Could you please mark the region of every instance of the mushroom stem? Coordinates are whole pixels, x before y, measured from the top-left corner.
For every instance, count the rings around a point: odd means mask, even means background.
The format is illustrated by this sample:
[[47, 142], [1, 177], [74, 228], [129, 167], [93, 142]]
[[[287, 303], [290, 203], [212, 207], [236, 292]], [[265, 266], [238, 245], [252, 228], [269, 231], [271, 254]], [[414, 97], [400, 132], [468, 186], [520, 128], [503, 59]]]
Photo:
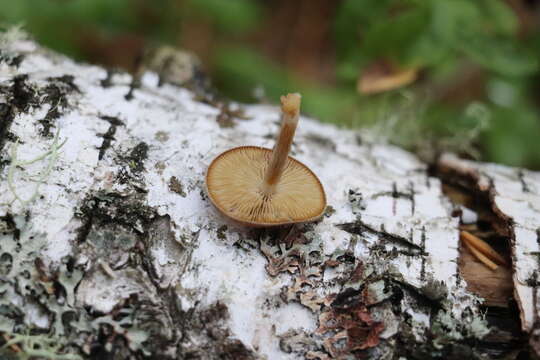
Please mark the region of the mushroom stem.
[[275, 188], [281, 177], [288, 157], [298, 122], [300, 109], [301, 95], [297, 93], [293, 93], [285, 96], [281, 96], [282, 124], [278, 139], [272, 153], [270, 164], [266, 172], [262, 192], [267, 195], [271, 195], [275, 192]]

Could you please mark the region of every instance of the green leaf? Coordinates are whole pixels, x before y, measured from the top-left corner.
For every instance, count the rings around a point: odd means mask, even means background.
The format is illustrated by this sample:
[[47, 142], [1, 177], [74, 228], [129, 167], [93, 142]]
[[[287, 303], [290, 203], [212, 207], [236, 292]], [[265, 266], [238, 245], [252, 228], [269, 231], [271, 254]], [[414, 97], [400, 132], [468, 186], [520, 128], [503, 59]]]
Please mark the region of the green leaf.
[[244, 101], [253, 101], [252, 91], [258, 86], [263, 86], [267, 96], [277, 98], [285, 92], [291, 90], [287, 74], [284, 70], [255, 51], [249, 48], [243, 47], [223, 47], [218, 49], [217, 53], [215, 57], [216, 78], [219, 87], [224, 90], [228, 94]]
[[403, 65], [418, 67], [433, 66], [437, 66], [453, 57], [452, 48], [449, 44], [441, 41], [436, 37], [434, 33], [427, 29], [421, 33], [417, 39], [413, 42], [404, 50], [403, 61]]
[[500, 74], [511, 76], [523, 76], [531, 74], [538, 70], [538, 62], [537, 57], [520, 47], [517, 42], [506, 38], [494, 38], [479, 34], [460, 33], [460, 41], [455, 45], [474, 61], [487, 68]]
[[466, 0], [452, 0], [448, 1], [432, 0], [431, 15], [431, 30], [437, 40], [450, 44], [457, 42], [456, 34], [466, 32], [473, 32], [477, 31], [478, 26], [483, 20], [482, 14], [479, 9], [474, 3], [474, 1]]
[[487, 155], [487, 160], [515, 166], [532, 167], [540, 165], [540, 153], [536, 145], [538, 142], [538, 134], [540, 134], [540, 124], [538, 112], [522, 103], [519, 107], [509, 108], [495, 107], [492, 117], [489, 131], [485, 133], [483, 138]]
[[268, 99], [277, 102], [280, 96], [289, 92], [299, 92], [303, 95], [302, 104], [302, 113], [311, 115], [325, 121], [343, 124], [350, 119], [354, 104], [357, 100], [356, 92], [346, 88], [324, 88], [295, 77], [253, 50], [248, 48], [239, 48], [225, 47], [219, 49], [216, 63], [218, 86], [223, 91], [239, 100], [248, 101], [253, 101], [253, 90], [259, 86], [263, 88]]
[[518, 28], [518, 20], [515, 14], [506, 2], [499, 0], [474, 0], [484, 15], [483, 25], [491, 32], [499, 34], [511, 35], [515, 34]]
[[403, 12], [391, 19], [378, 22], [366, 31], [362, 45], [362, 50], [368, 56], [372, 58], [387, 57], [403, 62], [410, 47], [415, 44], [425, 31], [429, 23], [429, 14], [424, 7], [417, 7]]
[[211, 17], [222, 31], [226, 31], [232, 33], [241, 33], [252, 29], [261, 22], [260, 15], [261, 9], [257, 2], [248, 0], [191, 0], [189, 3], [201, 14]]
[[537, 58], [522, 49], [516, 38], [510, 36], [516, 27], [515, 18], [508, 8], [499, 1], [491, 0], [472, 1], [466, 0], [454, 0], [450, 1], [433, 1], [432, 30], [436, 41], [444, 43], [467, 56], [480, 65], [498, 73], [511, 76], [522, 76], [530, 74], [538, 69]]
[[361, 43], [362, 34], [367, 31], [374, 24], [378, 22], [382, 19], [386, 19], [389, 8], [396, 0], [343, 0], [336, 11], [334, 22], [334, 41], [336, 49], [337, 66], [336, 73], [337, 77], [341, 80], [349, 82], [356, 81], [359, 68], [371, 58], [366, 53]]

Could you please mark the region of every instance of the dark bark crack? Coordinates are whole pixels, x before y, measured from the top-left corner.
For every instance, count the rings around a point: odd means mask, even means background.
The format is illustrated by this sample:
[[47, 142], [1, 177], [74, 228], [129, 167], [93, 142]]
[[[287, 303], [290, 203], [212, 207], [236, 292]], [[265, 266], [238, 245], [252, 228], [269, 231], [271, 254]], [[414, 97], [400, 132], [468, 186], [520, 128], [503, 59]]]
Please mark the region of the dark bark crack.
[[395, 243], [404, 246], [413, 250], [416, 250], [415, 255], [427, 255], [423, 247], [412, 242], [412, 239], [407, 239], [401, 236], [396, 235], [388, 232], [384, 229], [383, 225], [380, 230], [375, 229], [361, 221], [361, 218], [356, 221], [351, 223], [345, 223], [336, 225], [341, 229], [349, 233], [359, 235], [363, 235], [365, 232], [378, 235], [384, 240], [391, 243]]
[[[484, 173], [471, 171], [464, 169], [453, 168], [443, 163], [440, 163], [430, 169], [430, 174], [440, 179], [443, 185], [443, 192], [454, 205], [458, 206], [462, 205], [474, 210], [478, 215], [478, 221], [474, 225], [478, 231], [478, 235], [491, 244], [499, 254], [508, 256], [514, 262], [513, 256], [509, 256], [512, 244], [515, 240], [513, 219], [500, 212], [494, 203], [495, 191], [493, 178]], [[504, 308], [499, 303], [492, 300], [494, 305], [487, 304], [483, 306], [491, 331], [478, 345], [493, 357], [507, 356], [511, 353], [527, 353], [526, 344], [527, 335], [521, 332], [519, 313], [513, 293], [509, 293], [509, 298]], [[475, 284], [482, 281], [478, 274], [470, 274], [464, 273], [458, 269], [458, 280], [464, 277], [468, 285], [478, 289]], [[522, 184], [522, 191], [527, 193], [528, 189], [523, 177], [523, 172], [518, 170], [518, 177]], [[486, 187], [480, 187], [479, 182], [480, 176], [485, 176], [490, 184]], [[531, 282], [531, 286], [538, 286], [533, 278], [525, 280]], [[479, 295], [485, 297], [494, 292], [492, 287], [489, 293]], [[512, 279], [508, 279], [509, 284], [513, 287]], [[504, 342], [496, 341], [502, 337]], [[501, 311], [505, 309], [509, 311]]]
[[101, 145], [98, 149], [99, 149], [98, 160], [102, 160], [104, 156], [106, 151], [110, 148], [113, 140], [115, 140], [114, 136], [119, 126], [124, 126], [124, 123], [119, 119], [115, 117], [109, 116], [100, 116], [101, 119], [107, 121], [110, 125], [107, 131], [103, 134], [97, 134], [103, 138], [103, 141]]

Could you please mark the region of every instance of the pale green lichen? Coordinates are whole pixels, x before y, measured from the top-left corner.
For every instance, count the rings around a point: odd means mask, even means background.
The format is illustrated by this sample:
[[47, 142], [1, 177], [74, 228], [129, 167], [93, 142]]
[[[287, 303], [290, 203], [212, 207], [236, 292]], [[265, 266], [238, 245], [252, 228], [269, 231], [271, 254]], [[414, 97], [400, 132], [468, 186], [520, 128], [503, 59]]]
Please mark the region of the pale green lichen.
[[[42, 154], [32, 159], [23, 161], [18, 158], [18, 142], [14, 143], [11, 150], [11, 161], [7, 177], [8, 188], [13, 196], [14, 197], [11, 203], [19, 201], [22, 206], [25, 207], [36, 199], [39, 195], [40, 186], [46, 182], [51, 172], [59, 157], [59, 150], [67, 141], [67, 139], [60, 143], [59, 140], [59, 132], [57, 132], [49, 149]], [[18, 193], [16, 188], [14, 179], [16, 172], [20, 169], [24, 169], [24, 167], [47, 159], [46, 165], [36, 176], [28, 176], [28, 179], [35, 182], [36, 184], [32, 193], [27, 199], [23, 199]]]
[[23, 30], [23, 25], [21, 24], [8, 26], [10, 27], [6, 29], [1, 29], [4, 27], [0, 23], [0, 48], [4, 49], [8, 47], [12, 44], [22, 41], [28, 38], [28, 34]]
[[[31, 230], [26, 228], [26, 223], [23, 216], [14, 216], [12, 225], [17, 230], [0, 235], [0, 249], [3, 260], [3, 275], [0, 281], [0, 317], [1, 331], [6, 341], [5, 348], [16, 345], [23, 350], [17, 354], [19, 359], [45, 358], [50, 359], [81, 359], [78, 355], [68, 350], [68, 339], [63, 336], [65, 334], [62, 316], [65, 312], [75, 310], [71, 307], [73, 300], [58, 299], [53, 293], [54, 281], [39, 270], [40, 263], [39, 256], [45, 245], [45, 237], [41, 234], [31, 234]], [[77, 280], [70, 282], [62, 275], [60, 283], [63, 287], [68, 298], [72, 298]], [[44, 325], [51, 328], [46, 334], [35, 334], [31, 331], [44, 331]], [[65, 267], [60, 271], [67, 271]]]
[[43, 359], [62, 360], [80, 360], [84, 359], [80, 355], [72, 353], [62, 353], [63, 343], [61, 338], [54, 337], [47, 335], [14, 334], [7, 334], [6, 336], [9, 340], [3, 345], [4, 349], [15, 346], [15, 345], [21, 350], [16, 353], [17, 358], [21, 360]]
[[[89, 355], [87, 346], [98, 341], [100, 332], [109, 331], [117, 337], [125, 339], [130, 351], [140, 351], [149, 355], [145, 342], [153, 330], [144, 328], [155, 320], [156, 315], [153, 310], [131, 305], [123, 308], [113, 315], [95, 317], [80, 305], [76, 303], [75, 294], [84, 272], [73, 264], [70, 258], [53, 269], [44, 265], [39, 256], [46, 243], [44, 235], [35, 233], [27, 224], [24, 216], [14, 216], [11, 221], [16, 230], [0, 234], [0, 249], [2, 264], [0, 282], [0, 328], [5, 344], [1, 354], [16, 355], [18, 359], [81, 359], [81, 353]], [[22, 350], [14, 353], [13, 349], [14, 345]]]

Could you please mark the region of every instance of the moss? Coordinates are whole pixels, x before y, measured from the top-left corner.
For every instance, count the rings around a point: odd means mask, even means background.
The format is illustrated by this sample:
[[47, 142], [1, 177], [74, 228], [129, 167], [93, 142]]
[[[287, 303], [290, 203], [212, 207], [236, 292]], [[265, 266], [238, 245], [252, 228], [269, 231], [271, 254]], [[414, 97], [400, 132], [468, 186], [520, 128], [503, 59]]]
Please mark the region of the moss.
[[40, 134], [45, 137], [52, 137], [51, 129], [55, 127], [55, 120], [62, 116], [69, 106], [68, 99], [68, 95], [74, 92], [80, 93], [79, 88], [74, 83], [74, 77], [71, 75], [66, 75], [59, 77], [51, 77], [47, 79], [49, 82], [47, 86], [39, 90], [40, 94], [43, 99], [42, 105], [45, 104], [49, 104], [50, 106], [44, 118], [38, 121], [42, 127], [40, 131]]
[[226, 240], [227, 238], [226, 234], [228, 227], [226, 225], [222, 225], [222, 226], [218, 228], [217, 232], [217, 236], [219, 240]]
[[144, 170], [144, 162], [148, 155], [148, 151], [149, 147], [145, 142], [141, 142], [135, 146], [131, 151], [128, 157], [129, 162], [131, 167], [134, 172], [139, 173]]
[[117, 180], [122, 184], [129, 184], [135, 187], [139, 188], [143, 187], [141, 175], [145, 168], [145, 160], [147, 159], [149, 147], [145, 142], [140, 142], [126, 153], [122, 154], [117, 157], [117, 162], [122, 166], [120, 171], [117, 175]]
[[183, 197], [186, 197], [186, 192], [185, 192], [181, 182], [179, 181], [177, 177], [173, 176], [169, 179], [169, 181], [168, 186], [169, 190]]
[[[103, 224], [116, 224], [143, 234], [145, 224], [155, 216], [155, 211], [145, 204], [145, 195], [136, 193], [131, 196], [122, 196], [115, 193], [102, 192], [98, 192], [93, 195], [91, 195], [84, 200], [78, 211], [78, 215], [86, 221], [99, 226]], [[83, 226], [80, 231], [86, 230]]]

